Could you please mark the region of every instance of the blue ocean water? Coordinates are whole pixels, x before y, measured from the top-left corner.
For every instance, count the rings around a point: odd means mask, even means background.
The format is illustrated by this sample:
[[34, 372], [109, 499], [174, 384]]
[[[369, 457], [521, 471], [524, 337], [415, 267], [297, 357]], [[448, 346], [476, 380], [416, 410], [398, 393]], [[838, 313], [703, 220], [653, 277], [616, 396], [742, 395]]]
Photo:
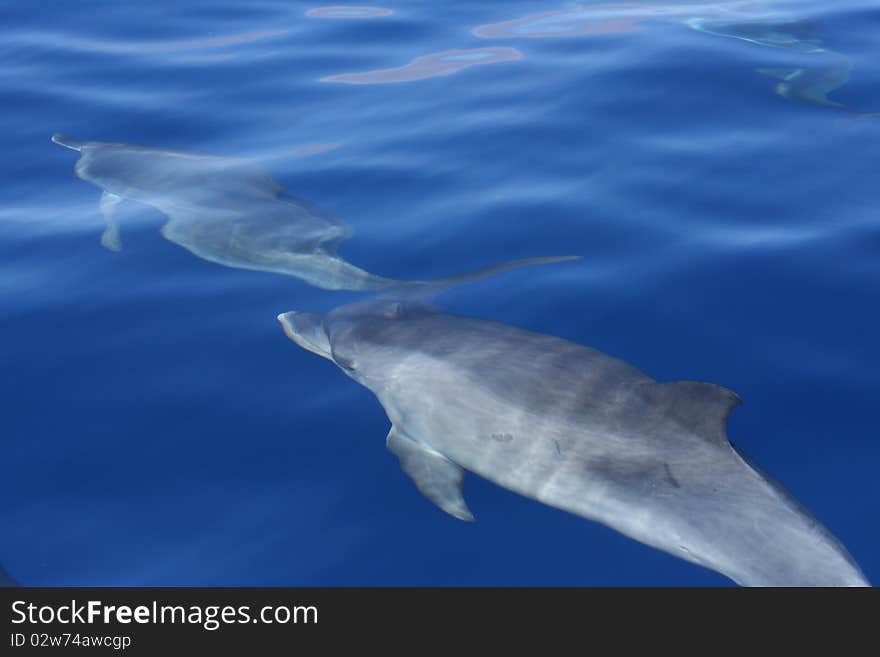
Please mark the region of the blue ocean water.
[[[608, 529], [467, 476], [464, 492], [478, 522], [462, 523], [440, 512], [418, 493], [383, 445], [389, 421], [371, 393], [284, 337], [274, 317], [287, 310], [326, 311], [363, 295], [315, 288], [293, 277], [219, 266], [161, 238], [161, 213], [130, 201], [118, 209], [125, 248], [116, 254], [101, 247], [100, 188], [72, 175], [77, 154], [49, 142], [55, 131], [80, 139], [138, 144], [254, 160], [291, 192], [331, 212], [355, 229], [339, 254], [372, 273], [402, 279], [430, 279], [517, 257], [580, 254], [581, 262], [515, 271], [453, 291], [440, 301], [452, 312], [499, 321], [585, 343], [635, 365], [659, 380], [698, 379], [725, 385], [746, 400], [732, 415], [728, 434], [838, 536], [874, 583], [880, 579], [880, 425], [877, 414], [880, 317], [880, 222], [876, 173], [880, 11], [873, 1], [761, 3], [646, 2], [624, 14], [609, 2], [384, 2], [385, 16], [321, 18], [318, 2], [254, 0], [115, 2], [10, 2], [0, 29], [0, 118], [5, 129], [0, 196], [0, 389], [4, 472], [0, 479], [0, 564], [26, 585], [729, 585], [725, 578], [632, 541]], [[491, 48], [492, 52], [440, 54], [400, 72], [363, 76], [368, 71], [402, 68], [420, 56]], [[475, 29], [552, 11], [561, 12], [510, 28]], [[716, 29], [697, 29], [689, 19], [709, 17]], [[723, 22], [751, 25], [732, 35]]]

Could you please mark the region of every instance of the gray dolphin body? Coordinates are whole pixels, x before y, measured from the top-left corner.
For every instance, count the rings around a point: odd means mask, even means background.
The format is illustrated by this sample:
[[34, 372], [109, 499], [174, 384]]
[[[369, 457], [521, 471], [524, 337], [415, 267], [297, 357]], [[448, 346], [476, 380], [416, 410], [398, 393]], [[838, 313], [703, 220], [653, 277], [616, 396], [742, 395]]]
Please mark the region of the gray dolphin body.
[[691, 381], [660, 383], [626, 363], [580, 344], [498, 323], [445, 314], [388, 300], [378, 300], [337, 309], [326, 316], [300, 312], [278, 315], [286, 334], [300, 346], [336, 363], [346, 374], [375, 393], [392, 424], [386, 443], [421, 492], [446, 512], [462, 520], [474, 520], [461, 492], [465, 469], [512, 491], [609, 526], [634, 539], [723, 574], [742, 585], [843, 586], [869, 585], [843, 545], [774, 481], [744, 460], [726, 439], [727, 416], [740, 401], [735, 393], [714, 384]]
[[375, 290], [394, 285], [396, 281], [371, 274], [340, 258], [336, 252], [339, 243], [351, 235], [351, 230], [328, 212], [304, 200], [292, 197], [260, 167], [243, 160], [117, 143], [77, 141], [55, 134], [52, 141], [80, 153], [75, 169], [76, 175], [102, 188], [101, 209], [107, 222], [101, 243], [112, 251], [121, 249], [120, 231], [114, 216], [115, 206], [123, 199], [131, 199], [154, 207], [168, 217], [160, 232], [164, 237], [206, 260], [231, 267], [287, 274], [324, 289]]

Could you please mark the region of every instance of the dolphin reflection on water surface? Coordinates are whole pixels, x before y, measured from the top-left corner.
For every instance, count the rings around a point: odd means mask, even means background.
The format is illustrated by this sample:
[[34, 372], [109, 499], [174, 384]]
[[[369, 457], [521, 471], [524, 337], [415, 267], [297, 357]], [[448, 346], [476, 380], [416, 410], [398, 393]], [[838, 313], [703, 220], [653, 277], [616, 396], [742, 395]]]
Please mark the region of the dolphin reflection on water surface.
[[639, 31], [647, 28], [653, 23], [681, 23], [696, 31], [778, 49], [794, 56], [796, 61], [774, 68], [758, 68], [758, 72], [779, 78], [774, 92], [787, 99], [840, 110], [864, 117], [877, 117], [878, 113], [864, 113], [828, 98], [829, 94], [847, 83], [854, 65], [851, 59], [824, 46], [811, 21], [798, 19], [785, 11], [774, 9], [765, 3], [748, 0], [736, 0], [722, 3], [673, 0], [665, 2], [602, 2], [547, 11], [500, 22], [477, 26], [471, 31], [474, 36], [485, 39], [534, 39], [588, 37]]
[[80, 153], [75, 169], [76, 175], [103, 188], [100, 205], [107, 224], [100, 242], [108, 249], [118, 251], [122, 246], [119, 226], [114, 216], [116, 205], [125, 198], [153, 206], [168, 217], [160, 232], [164, 237], [206, 260], [231, 267], [287, 274], [324, 289], [377, 290], [399, 283], [358, 268], [337, 255], [337, 245], [351, 235], [350, 228], [325, 210], [302, 199], [292, 197], [259, 166], [243, 160], [118, 143], [78, 141], [55, 134], [52, 141]]
[[510, 490], [611, 527], [636, 540], [721, 573], [742, 585], [861, 586], [869, 583], [843, 545], [778, 484], [734, 450], [725, 433], [728, 415], [741, 399], [721, 386], [699, 381], [658, 382], [624, 362], [581, 344], [499, 323], [440, 313], [404, 290], [397, 298], [388, 294], [322, 314], [287, 312], [278, 317], [286, 334], [300, 346], [331, 361], [376, 395], [392, 424], [385, 443], [420, 491], [440, 508], [460, 520], [474, 520], [461, 492], [465, 469]]
[[840, 110], [864, 117], [872, 117], [878, 114], [860, 112], [830, 98], [829, 94], [849, 83], [854, 64], [852, 59], [838, 52], [825, 48], [821, 40], [814, 32], [812, 24], [806, 21], [786, 20], [751, 20], [737, 21], [691, 18], [685, 22], [691, 28], [708, 34], [736, 39], [757, 45], [779, 49], [799, 56], [798, 65], [756, 68], [756, 72], [780, 79], [775, 86], [775, 93], [786, 99]]

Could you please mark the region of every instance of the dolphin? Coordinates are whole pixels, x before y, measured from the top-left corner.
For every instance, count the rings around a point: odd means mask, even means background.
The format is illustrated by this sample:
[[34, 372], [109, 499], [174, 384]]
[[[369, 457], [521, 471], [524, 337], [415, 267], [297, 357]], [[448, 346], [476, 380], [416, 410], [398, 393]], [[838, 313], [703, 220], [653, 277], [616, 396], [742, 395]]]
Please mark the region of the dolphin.
[[743, 586], [865, 586], [869, 583], [843, 545], [782, 487], [738, 452], [727, 439], [726, 420], [741, 398], [722, 386], [700, 381], [658, 382], [629, 364], [587, 346], [495, 322], [442, 313], [415, 294], [400, 293], [400, 299], [387, 295], [338, 308], [325, 315], [293, 311], [277, 316], [286, 334], [298, 345], [335, 363], [343, 372], [375, 394], [392, 424], [385, 443], [420, 492], [445, 512], [463, 521], [475, 520], [461, 492], [465, 470], [521, 495], [606, 525], [631, 538], [720, 573]]
[[81, 153], [74, 170], [77, 176], [102, 188], [100, 208], [107, 223], [100, 242], [108, 249], [118, 252], [123, 246], [114, 208], [125, 198], [153, 206], [168, 217], [160, 232], [164, 237], [206, 260], [230, 267], [279, 273], [297, 277], [317, 287], [332, 290], [379, 290], [400, 282], [372, 274], [351, 264], [337, 255], [338, 244], [351, 235], [351, 229], [325, 210], [305, 200], [287, 195], [284, 188], [259, 166], [243, 160], [119, 143], [79, 141], [55, 134], [51, 141]]
[[786, 99], [840, 110], [864, 117], [873, 117], [878, 114], [858, 111], [829, 98], [829, 94], [849, 83], [854, 64], [851, 58], [825, 47], [810, 23], [802, 21], [731, 21], [690, 18], [684, 24], [695, 30], [718, 36], [733, 38], [754, 44], [809, 56], [804, 59], [804, 66], [794, 66], [778, 68], [758, 68], [756, 72], [781, 79], [774, 87], [776, 94]]

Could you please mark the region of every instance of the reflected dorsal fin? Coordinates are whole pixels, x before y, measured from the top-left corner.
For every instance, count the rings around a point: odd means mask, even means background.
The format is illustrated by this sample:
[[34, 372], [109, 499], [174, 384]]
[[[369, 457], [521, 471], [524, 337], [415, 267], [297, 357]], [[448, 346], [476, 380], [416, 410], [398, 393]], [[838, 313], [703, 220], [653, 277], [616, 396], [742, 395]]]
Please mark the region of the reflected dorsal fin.
[[723, 445], [728, 444], [726, 429], [729, 416], [733, 408], [742, 403], [741, 398], [731, 390], [712, 383], [697, 381], [677, 381], [673, 382], [644, 384], [644, 393], [647, 399], [656, 405], [663, 415], [672, 418], [697, 434], [716, 444]]

